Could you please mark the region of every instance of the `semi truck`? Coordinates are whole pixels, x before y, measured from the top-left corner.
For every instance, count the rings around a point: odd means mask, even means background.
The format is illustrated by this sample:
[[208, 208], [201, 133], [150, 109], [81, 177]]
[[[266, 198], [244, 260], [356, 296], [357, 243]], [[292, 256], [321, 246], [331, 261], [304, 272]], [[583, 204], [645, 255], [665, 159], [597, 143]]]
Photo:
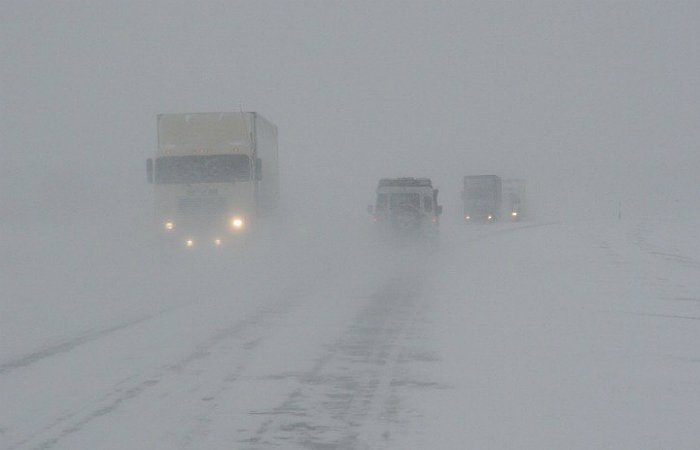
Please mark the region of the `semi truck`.
[[526, 185], [524, 180], [520, 179], [503, 179], [503, 212], [506, 217], [513, 221], [518, 221], [524, 219], [527, 213], [526, 206]]
[[378, 182], [376, 201], [374, 205], [368, 205], [368, 211], [372, 216], [378, 231], [383, 237], [403, 237], [423, 239], [435, 239], [438, 234], [439, 217], [442, 212], [442, 206], [438, 204], [438, 189], [433, 188], [431, 180], [427, 178], [402, 177], [404, 178], [383, 178]]
[[263, 217], [271, 215], [275, 211], [279, 198], [278, 142], [276, 126], [256, 112], [216, 112], [212, 113], [187, 113], [161, 114], [157, 116], [158, 143], [155, 157], [147, 160], [147, 179], [154, 187], [154, 207], [157, 232], [163, 240], [187, 248], [218, 247], [233, 243], [252, 231]]
[[473, 175], [463, 177], [463, 189], [461, 196], [463, 203], [463, 215], [465, 222], [487, 222], [492, 223], [498, 220], [501, 212], [502, 190], [502, 185], [501, 178], [495, 175]]

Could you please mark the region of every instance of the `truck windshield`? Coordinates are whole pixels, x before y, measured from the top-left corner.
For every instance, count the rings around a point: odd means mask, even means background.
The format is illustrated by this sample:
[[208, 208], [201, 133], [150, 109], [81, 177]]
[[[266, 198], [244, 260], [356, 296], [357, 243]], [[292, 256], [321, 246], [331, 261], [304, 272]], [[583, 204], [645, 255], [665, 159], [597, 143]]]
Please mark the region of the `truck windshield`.
[[160, 184], [219, 183], [223, 182], [244, 181], [250, 181], [250, 161], [248, 155], [189, 155], [185, 156], [169, 156], [157, 158], [155, 162], [155, 183]]
[[495, 196], [495, 190], [490, 186], [471, 186], [466, 188], [466, 192], [468, 197], [474, 199], [489, 199]]
[[390, 209], [394, 210], [397, 209], [401, 209], [406, 207], [410, 207], [414, 209], [420, 209], [420, 195], [417, 193], [392, 193], [390, 197]]

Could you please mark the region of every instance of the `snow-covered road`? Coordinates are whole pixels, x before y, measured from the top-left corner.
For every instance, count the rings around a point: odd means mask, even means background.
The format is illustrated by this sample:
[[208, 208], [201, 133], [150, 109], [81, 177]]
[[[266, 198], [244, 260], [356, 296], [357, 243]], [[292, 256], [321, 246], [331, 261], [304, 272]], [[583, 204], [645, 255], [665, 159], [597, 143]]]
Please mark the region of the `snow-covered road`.
[[[346, 235], [351, 244], [307, 236], [246, 251], [246, 257], [199, 255], [167, 264], [155, 260], [135, 261], [126, 254], [98, 261], [88, 249], [72, 270], [77, 281], [63, 283], [67, 273], [42, 288], [42, 280], [29, 281], [8, 264], [3, 276], [10, 288], [2, 306], [3, 349], [0, 358], [0, 447], [4, 449], [430, 449], [657, 449], [694, 449], [700, 440], [695, 421], [700, 415], [700, 259], [693, 223], [620, 222], [525, 223], [465, 228], [444, 224], [441, 248], [434, 253], [418, 248], [376, 249], [364, 242], [362, 233]], [[48, 265], [37, 251], [23, 255], [39, 272]], [[91, 266], [91, 280], [80, 281], [84, 266]]]

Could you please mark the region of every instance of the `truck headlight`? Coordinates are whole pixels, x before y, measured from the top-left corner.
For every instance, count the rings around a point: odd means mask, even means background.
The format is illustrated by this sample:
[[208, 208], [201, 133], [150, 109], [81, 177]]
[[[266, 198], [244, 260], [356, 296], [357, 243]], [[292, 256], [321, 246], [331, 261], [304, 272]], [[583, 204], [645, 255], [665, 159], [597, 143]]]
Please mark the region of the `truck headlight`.
[[236, 216], [231, 219], [231, 226], [233, 229], [238, 230], [242, 229], [245, 225], [244, 219], [240, 216]]
[[164, 225], [165, 229], [168, 230], [173, 230], [174, 228], [174, 223], [171, 221], [167, 221]]

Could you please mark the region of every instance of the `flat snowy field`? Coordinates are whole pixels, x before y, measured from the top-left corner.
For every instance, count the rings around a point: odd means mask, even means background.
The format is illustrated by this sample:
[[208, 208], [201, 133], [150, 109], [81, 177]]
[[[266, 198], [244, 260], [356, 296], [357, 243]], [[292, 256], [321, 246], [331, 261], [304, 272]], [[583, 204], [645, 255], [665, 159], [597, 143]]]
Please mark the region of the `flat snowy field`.
[[148, 255], [139, 241], [115, 248], [92, 227], [56, 229], [54, 236], [30, 230], [7, 230], [2, 238], [0, 326], [0, 449], [18, 449], [403, 449], [697, 449], [700, 438], [697, 421], [700, 415], [700, 251], [697, 236], [700, 220], [659, 220], [561, 223], [528, 222], [468, 227], [443, 222], [442, 244], [437, 251], [411, 247], [387, 248], [370, 244], [367, 233], [346, 229], [344, 233], [302, 230], [279, 239], [268, 238], [228, 255], [190, 254], [169, 261]]

